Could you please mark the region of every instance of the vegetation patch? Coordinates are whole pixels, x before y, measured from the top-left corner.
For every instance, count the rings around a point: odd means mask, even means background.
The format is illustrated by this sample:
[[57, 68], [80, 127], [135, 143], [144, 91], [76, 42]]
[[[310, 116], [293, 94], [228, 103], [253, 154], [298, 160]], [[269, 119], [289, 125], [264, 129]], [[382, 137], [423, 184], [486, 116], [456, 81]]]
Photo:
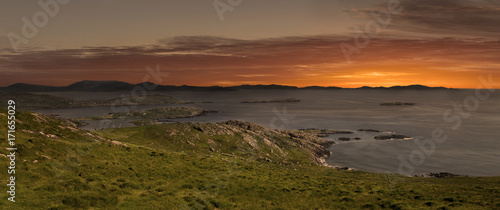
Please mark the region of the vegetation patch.
[[[315, 158], [323, 156], [325, 140], [303, 132], [270, 130], [255, 124], [238, 121], [230, 121], [219, 123], [177, 123], [129, 128], [109, 129], [93, 132], [79, 130], [74, 123], [34, 113], [20, 112], [16, 114], [17, 137], [16, 144], [19, 161], [16, 170], [16, 204], [7, 200], [7, 192], [0, 196], [0, 205], [6, 209], [36, 209], [42, 207], [49, 209], [358, 209], [362, 208], [371, 209], [391, 208], [396, 209], [454, 208], [467, 209], [497, 209], [499, 205], [500, 177], [452, 177], [434, 178], [408, 177], [391, 174], [380, 174], [358, 171], [338, 170], [320, 165]], [[0, 168], [8, 168], [8, 160], [0, 154]], [[8, 180], [7, 173], [0, 173], [0, 180]], [[0, 148], [8, 147], [7, 141], [0, 141]], [[0, 129], [0, 135], [6, 136], [6, 129]], [[7, 127], [5, 120], [0, 122], [1, 127]], [[6, 113], [6, 109], [0, 109], [0, 113]], [[1, 150], [1, 154], [6, 155], [6, 150]]]

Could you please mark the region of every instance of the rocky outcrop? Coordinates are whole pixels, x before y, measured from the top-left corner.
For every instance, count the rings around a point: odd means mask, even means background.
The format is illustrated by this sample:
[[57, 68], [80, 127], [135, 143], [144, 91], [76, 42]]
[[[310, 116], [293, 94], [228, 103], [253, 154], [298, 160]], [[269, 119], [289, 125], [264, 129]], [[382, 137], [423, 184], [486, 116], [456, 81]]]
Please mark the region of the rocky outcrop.
[[382, 132], [382, 131], [374, 129], [359, 129], [356, 131], [367, 132], [371, 132], [378, 133]]
[[[219, 123], [178, 123], [177, 125], [184, 127], [190, 125], [192, 129], [202, 133], [207, 136], [233, 136], [238, 137], [237, 150], [244, 151], [252, 153], [255, 158], [272, 162], [286, 162], [296, 158], [297, 152], [302, 153], [307, 156], [309, 160], [317, 164], [322, 164], [321, 159], [330, 155], [330, 151], [326, 148], [335, 143], [318, 137], [316, 133], [306, 133], [298, 131], [274, 130], [267, 128], [257, 124], [242, 121], [232, 120]], [[217, 148], [218, 145], [211, 143], [211, 151], [227, 151], [227, 148]], [[192, 142], [202, 142], [203, 136], [198, 135], [199, 140], [191, 138]], [[181, 132], [173, 135], [184, 135]]]
[[454, 174], [447, 172], [441, 172], [437, 173], [432, 173], [426, 174], [430, 177], [443, 178], [452, 177], [461, 176], [459, 175]]
[[375, 140], [400, 140], [410, 138], [410, 137], [403, 135], [395, 134], [391, 134], [389, 135], [379, 135], [374, 137]]

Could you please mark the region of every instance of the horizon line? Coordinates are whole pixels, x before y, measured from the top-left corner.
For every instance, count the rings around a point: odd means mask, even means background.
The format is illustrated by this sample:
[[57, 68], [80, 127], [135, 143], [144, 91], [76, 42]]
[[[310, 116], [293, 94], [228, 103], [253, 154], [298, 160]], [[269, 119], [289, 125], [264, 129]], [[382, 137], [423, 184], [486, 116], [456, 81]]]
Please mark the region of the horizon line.
[[[366, 87], [369, 88], [382, 88], [401, 87], [420, 86], [432, 88], [460, 89], [489, 89], [487, 88], [458, 88], [439, 86], [430, 86], [419, 84], [402, 85], [382, 86], [384, 85], [378, 86], [374, 86], [364, 85], [357, 87], [328, 86], [315, 85], [301, 86], [289, 85], [270, 83], [272, 84], [251, 84], [245, 83], [237, 84], [229, 86], [217, 85], [210, 85], [206, 86], [192, 85], [187, 84], [179, 85], [159, 84], [152, 82], [147, 81], [138, 83], [132, 83], [124, 81], [116, 80], [83, 80], [74, 82], [64, 86], [56, 86], [50, 85], [38, 84], [19, 82], [13, 83], [9, 85], [1, 87], [0, 88], [6, 88], [17, 84], [34, 85], [52, 87], [58, 87], [62, 88], [67, 87], [80, 82], [121, 82], [133, 85], [139, 85], [145, 83], [150, 83], [161, 86], [170, 86], [179, 87], [183, 86], [198, 87], [217, 87], [228, 88], [242, 86], [281, 86], [288, 87], [305, 88], [310, 87], [331, 88], [354, 89], [358, 89]], [[499, 87], [494, 89], [500, 89]]]

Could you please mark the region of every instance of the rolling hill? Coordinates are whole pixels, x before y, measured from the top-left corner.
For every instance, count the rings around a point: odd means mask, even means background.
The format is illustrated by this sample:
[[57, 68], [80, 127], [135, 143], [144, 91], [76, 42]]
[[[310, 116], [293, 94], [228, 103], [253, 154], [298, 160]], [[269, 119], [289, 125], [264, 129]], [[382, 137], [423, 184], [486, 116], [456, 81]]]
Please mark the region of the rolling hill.
[[158, 85], [150, 82], [135, 84], [131, 84], [126, 82], [116, 81], [86, 81], [88, 80], [74, 83], [68, 86], [62, 87], [57, 87], [38, 85], [34, 85], [18, 83], [5, 87], [0, 87], [1, 92], [68, 92], [73, 91], [96, 92], [125, 91], [131, 91], [135, 87], [154, 87], [154, 91], [226, 91], [249, 90], [331, 90], [354, 89], [359, 89], [364, 90], [368, 89], [379, 90], [451, 90], [453, 89], [442, 87], [431, 87], [419, 85], [384, 87], [370, 87], [366, 86], [358, 88], [351, 88], [329, 87], [315, 86], [301, 87], [281, 85], [272, 84], [270, 85], [243, 85], [227, 87], [217, 86], [192, 86], [184, 85], [180, 86], [166, 85]]

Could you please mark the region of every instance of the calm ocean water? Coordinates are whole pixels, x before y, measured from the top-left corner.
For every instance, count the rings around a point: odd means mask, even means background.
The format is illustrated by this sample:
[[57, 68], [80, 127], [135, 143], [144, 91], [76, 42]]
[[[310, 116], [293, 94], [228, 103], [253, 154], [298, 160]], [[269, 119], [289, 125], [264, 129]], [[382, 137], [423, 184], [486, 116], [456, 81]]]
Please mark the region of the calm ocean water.
[[[228, 120], [241, 120], [256, 123], [274, 129], [289, 129], [312, 128], [347, 130], [356, 131], [352, 135], [331, 135], [326, 138], [337, 143], [329, 149], [333, 154], [326, 160], [328, 164], [375, 172], [403, 173], [410, 175], [444, 171], [464, 175], [489, 176], [500, 176], [500, 90], [496, 90], [488, 99], [475, 101], [475, 90], [433, 91], [332, 90], [297, 90], [293, 91], [275, 90], [243, 90], [241, 91], [197, 92], [186, 91], [172, 92], [157, 92], [196, 102], [185, 106], [199, 107], [220, 112], [194, 118], [172, 120], [176, 121], [205, 122], [218, 122]], [[97, 116], [115, 111], [108, 107], [38, 110], [35, 111], [46, 114], [56, 114], [67, 118]], [[412, 137], [421, 137], [427, 140], [415, 140], [379, 141], [373, 140], [374, 133], [359, 132], [355, 130], [363, 128], [394, 132]], [[47, 93], [54, 95], [69, 97], [81, 100], [94, 99], [111, 99], [128, 93], [124, 92], [88, 93], [77, 92], [67, 93]], [[272, 103], [248, 104], [239, 102], [253, 99], [268, 100], [288, 98], [300, 98], [300, 103]], [[434, 129], [442, 129], [447, 138], [444, 142], [430, 141]], [[413, 106], [391, 107], [378, 105], [382, 103], [399, 101], [417, 103]], [[134, 107], [122, 107], [119, 109], [142, 110], [163, 106], [149, 105]], [[345, 142], [336, 140], [340, 137], [360, 137], [360, 140]], [[114, 127], [131, 126], [125, 121], [116, 121]], [[99, 122], [91, 122], [85, 129], [98, 128]], [[456, 124], [459, 119], [461, 124]]]

